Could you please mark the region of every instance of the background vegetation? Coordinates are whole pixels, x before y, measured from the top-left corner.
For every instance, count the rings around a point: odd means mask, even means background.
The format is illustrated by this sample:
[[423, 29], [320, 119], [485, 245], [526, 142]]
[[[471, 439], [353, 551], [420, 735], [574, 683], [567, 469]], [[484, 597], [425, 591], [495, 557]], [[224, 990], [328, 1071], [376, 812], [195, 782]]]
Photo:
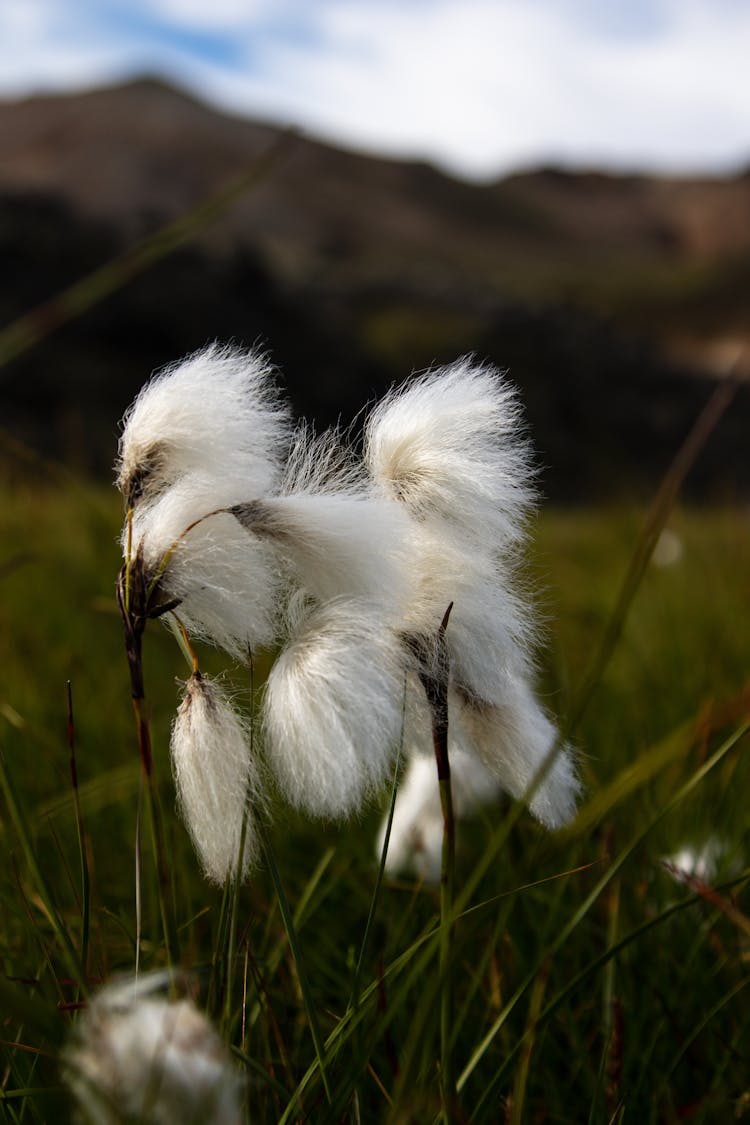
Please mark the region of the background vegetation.
[[[576, 732], [587, 789], [580, 817], [566, 832], [548, 836], [524, 814], [514, 822], [500, 806], [459, 827], [459, 917], [451, 976], [456, 999], [453, 1052], [460, 1088], [455, 1121], [722, 1121], [750, 1111], [747, 1063], [748, 902], [747, 739], [748, 694], [750, 546], [745, 512], [681, 510], [669, 522], [682, 553], [669, 565], [649, 565], [611, 661], [596, 685]], [[55, 1059], [86, 987], [134, 967], [134, 846], [139, 768], [119, 619], [114, 604], [120, 513], [117, 494], [43, 467], [18, 473], [18, 460], [7, 457], [2, 480], [0, 586], [0, 725], [4, 786], [1, 956], [3, 960], [2, 1106], [10, 1121], [59, 1121], [62, 1101]], [[247, 1112], [253, 1121], [432, 1121], [438, 1113], [438, 893], [407, 877], [384, 883], [359, 977], [359, 1018], [351, 1017], [355, 969], [378, 876], [372, 847], [378, 811], [345, 826], [320, 826], [277, 810], [271, 838], [295, 925], [313, 1013], [327, 1046], [328, 1104], [316, 1065], [307, 1006], [268, 868], [258, 869], [238, 897], [233, 964], [228, 964], [227, 902], [203, 881], [184, 829], [176, 816], [166, 747], [183, 659], [167, 631], [153, 624], [146, 634], [146, 677], [180, 945], [180, 966], [190, 973], [191, 987], [230, 1040], [247, 1075]], [[542, 668], [543, 692], [564, 720], [585, 681], [642, 525], [642, 512], [624, 509], [547, 512], [539, 520], [532, 566], [550, 633]], [[153, 861], [145, 847], [142, 968], [162, 967], [166, 960]], [[660, 862], [688, 845], [699, 851], [710, 845], [717, 868], [704, 882], [679, 883]], [[66, 693], [72, 683], [80, 820], [71, 783]], [[238, 689], [248, 691], [246, 671], [232, 670]], [[201, 663], [218, 671], [220, 658], [206, 651]], [[85, 966], [80, 962], [85, 925], [89, 933]]]
[[[459, 1090], [449, 1113], [454, 1122], [724, 1122], [750, 1116], [749, 899], [750, 539], [748, 532], [747, 386], [740, 387], [687, 478], [689, 506], [674, 508], [677, 475], [648, 519], [643, 508], [726, 364], [713, 347], [747, 341], [748, 178], [689, 182], [540, 170], [496, 184], [464, 186], [422, 165], [365, 159], [305, 140], [289, 145], [264, 126], [228, 121], [161, 84], [145, 82], [108, 91], [5, 107], [0, 223], [5, 283], [0, 283], [0, 393], [0, 839], [6, 860], [0, 872], [0, 1107], [9, 1122], [60, 1122], [67, 1111], [56, 1059], [90, 989], [135, 965], [138, 924], [135, 902], [139, 765], [121, 626], [114, 601], [121, 505], [104, 480], [115, 451], [117, 418], [151, 369], [215, 338], [270, 342], [298, 409], [322, 422], [350, 417], [393, 379], [471, 349], [509, 368], [522, 393], [549, 496], [568, 505], [540, 515], [529, 569], [548, 633], [540, 658], [540, 690], [579, 748], [586, 796], [571, 828], [549, 836], [515, 806], [495, 806], [459, 828], [455, 945], [446, 983], [439, 974], [439, 893], [408, 876], [380, 883], [372, 843], [383, 806], [346, 825], [319, 825], [275, 808], [270, 834], [274, 856], [237, 893], [207, 887], [176, 811], [168, 758], [169, 727], [185, 665], [169, 633], [150, 624], [145, 643], [146, 688], [169, 867], [167, 889], [158, 884], [147, 831], [143, 847], [141, 968], [167, 964], [160, 907], [173, 911], [185, 986], [219, 1026], [245, 1077], [247, 1116], [254, 1122], [433, 1122], [439, 1114], [440, 993], [447, 982], [455, 998], [451, 1052]], [[249, 704], [268, 667], [268, 654], [227, 675]], [[662, 861], [688, 848], [698, 877], [677, 877]], [[279, 145], [293, 155], [264, 179], [262, 154]], [[201, 651], [202, 668], [221, 671], [219, 655]]]

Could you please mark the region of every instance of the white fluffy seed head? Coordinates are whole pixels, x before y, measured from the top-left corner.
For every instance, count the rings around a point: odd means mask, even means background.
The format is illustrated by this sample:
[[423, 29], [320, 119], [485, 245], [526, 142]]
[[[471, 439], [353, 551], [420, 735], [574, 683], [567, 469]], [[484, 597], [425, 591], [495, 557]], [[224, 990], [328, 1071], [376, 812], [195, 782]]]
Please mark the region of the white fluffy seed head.
[[241, 845], [243, 818], [247, 819], [241, 873], [243, 878], [258, 851], [253, 819], [261, 790], [258, 767], [251, 753], [248, 729], [217, 684], [196, 671], [188, 680], [185, 694], [174, 721], [171, 739], [172, 763], [180, 808], [207, 878], [220, 885], [237, 872]]
[[80, 1119], [90, 1125], [120, 1125], [124, 1121], [136, 1121], [158, 1125], [238, 1125], [241, 1121], [241, 1085], [226, 1048], [206, 1017], [186, 998], [171, 1002], [155, 993], [168, 985], [168, 975], [162, 973], [110, 985], [100, 991], [80, 1018], [62, 1057], [62, 1074], [75, 1099]]
[[362, 463], [342, 441], [338, 431], [330, 430], [317, 437], [309, 427], [301, 426], [294, 436], [279, 496], [268, 501], [267, 513], [270, 535], [288, 567], [294, 583], [322, 602], [342, 595], [380, 601], [384, 613], [395, 620], [403, 614], [410, 593], [411, 522], [406, 511], [376, 490]]
[[570, 746], [558, 746], [558, 732], [542, 708], [525, 679], [511, 676], [504, 680], [505, 698], [501, 704], [495, 705], [454, 697], [453, 717], [464, 729], [465, 733], [486, 767], [513, 798], [524, 798], [535, 776], [555, 747], [555, 753], [548, 771], [527, 802], [533, 815], [550, 829], [559, 828], [574, 817], [580, 787]]
[[531, 665], [530, 654], [535, 634], [533, 613], [517, 592], [504, 560], [491, 557], [483, 551], [471, 549], [447, 528], [425, 523], [414, 526], [413, 549], [411, 573], [414, 587], [402, 628], [423, 637], [434, 635], [449, 604], [453, 605], [445, 636], [454, 680], [469, 693], [489, 703], [503, 697], [505, 678], [510, 674], [517, 674]]
[[238, 517], [255, 538], [272, 546], [283, 561], [292, 583], [322, 602], [343, 596], [368, 599], [378, 603], [384, 616], [395, 622], [404, 614], [411, 590], [410, 565], [410, 525], [407, 516], [399, 506], [379, 498], [330, 493], [296, 493], [272, 498], [237, 509]]
[[341, 598], [311, 610], [274, 664], [267, 682], [264, 704], [264, 725], [267, 758], [283, 794], [294, 805], [318, 816], [336, 818], [350, 815], [378, 790], [388, 776], [401, 736], [406, 652], [394, 633], [383, 625], [379, 606], [361, 600]]
[[520, 412], [515, 390], [493, 367], [476, 364], [468, 356], [451, 365], [428, 373], [390, 392], [375, 408], [366, 423], [365, 460], [374, 481], [388, 495], [404, 504], [418, 520], [443, 522], [482, 549], [491, 553], [511, 551], [523, 538], [526, 517], [534, 499], [529, 446], [521, 435]]
[[[118, 483], [129, 507], [153, 499], [185, 475], [196, 472], [211, 476], [218, 488], [231, 491], [236, 501], [263, 495], [277, 486], [289, 437], [290, 419], [288, 408], [281, 402], [273, 382], [273, 369], [268, 360], [257, 352], [212, 344], [159, 373], [140, 393], [126, 415], [119, 448]], [[219, 495], [217, 505], [226, 502]]]
[[[443, 821], [435, 755], [412, 753], [398, 789], [385, 868], [390, 875], [408, 869], [429, 883], [439, 883], [441, 872]], [[458, 820], [468, 818], [484, 806], [495, 802], [502, 791], [497, 779], [474, 754], [459, 746], [450, 739], [449, 756], [454, 817]], [[378, 860], [382, 854], [388, 819], [386, 814], [378, 832], [375, 851]]]
[[[267, 541], [250, 535], [230, 513], [210, 514], [221, 504], [213, 479], [204, 475], [192, 474], [183, 478], [151, 503], [135, 508], [132, 526], [132, 550], [142, 548], [147, 574], [160, 573], [163, 560], [169, 559], [161, 577], [162, 599], [180, 598], [179, 615], [191, 633], [218, 645], [234, 656], [243, 657], [248, 649], [269, 644], [276, 637], [281, 565], [272, 545]], [[128, 530], [123, 531], [123, 553], [127, 551]]]

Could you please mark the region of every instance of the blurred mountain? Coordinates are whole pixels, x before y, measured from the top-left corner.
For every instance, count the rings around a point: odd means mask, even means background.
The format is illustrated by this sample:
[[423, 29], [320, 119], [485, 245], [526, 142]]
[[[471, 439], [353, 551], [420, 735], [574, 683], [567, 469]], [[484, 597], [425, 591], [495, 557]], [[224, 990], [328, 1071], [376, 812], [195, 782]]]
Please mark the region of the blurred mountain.
[[[724, 179], [686, 179], [538, 169], [483, 185], [460, 182], [425, 164], [364, 156], [299, 136], [272, 172], [185, 247], [0, 373], [4, 413], [29, 441], [98, 465], [110, 459], [115, 437], [112, 421], [152, 369], [215, 337], [268, 343], [298, 407], [323, 422], [352, 416], [366, 400], [411, 371], [471, 350], [508, 369], [523, 391], [534, 436], [548, 469], [544, 486], [555, 496], [575, 498], [653, 484], [734, 350], [750, 342], [750, 174]], [[280, 133], [273, 127], [224, 115], [160, 81], [144, 80], [92, 92], [0, 104], [0, 246], [5, 267], [0, 285], [0, 318], [6, 323], [246, 172]], [[749, 407], [743, 392], [693, 482], [700, 491], [726, 494], [750, 489], [750, 469], [740, 464]]]

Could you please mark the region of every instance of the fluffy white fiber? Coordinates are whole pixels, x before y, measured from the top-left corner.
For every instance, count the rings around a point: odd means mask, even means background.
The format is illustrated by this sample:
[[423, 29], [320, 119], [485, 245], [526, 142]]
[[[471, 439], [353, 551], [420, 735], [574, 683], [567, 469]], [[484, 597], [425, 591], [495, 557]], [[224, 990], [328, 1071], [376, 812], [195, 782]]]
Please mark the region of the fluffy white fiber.
[[500, 706], [484, 705], [454, 700], [454, 717], [464, 730], [484, 764], [498, 779], [503, 788], [514, 798], [524, 798], [537, 772], [554, 749], [549, 770], [528, 801], [531, 813], [550, 829], [559, 828], [573, 817], [580, 788], [571, 752], [567, 746], [557, 747], [557, 731], [532, 692], [530, 685], [523, 679], [508, 677], [505, 682], [506, 699]]
[[401, 736], [406, 653], [394, 633], [382, 624], [378, 607], [363, 601], [342, 598], [312, 610], [302, 621], [274, 665], [267, 681], [264, 705], [264, 723], [268, 761], [286, 798], [294, 805], [319, 816], [344, 817], [356, 811], [365, 799], [377, 791], [389, 774]]
[[247, 729], [217, 684], [199, 673], [193, 673], [186, 685], [186, 692], [173, 724], [171, 740], [172, 763], [180, 808], [207, 877], [212, 882], [221, 884], [236, 873], [240, 854], [243, 818], [247, 807], [246, 834], [241, 872], [244, 877], [257, 852], [252, 809], [247, 806], [250, 801], [258, 802], [260, 790], [258, 767], [251, 754]]
[[[429, 883], [439, 883], [441, 872], [443, 821], [436, 765], [433, 755], [416, 753], [411, 756], [399, 786], [395, 805], [385, 869], [390, 875], [409, 869]], [[502, 792], [499, 781], [474, 754], [454, 744], [450, 748], [451, 784], [454, 816], [457, 820], [469, 817], [486, 805], [494, 803]], [[384, 845], [388, 818], [386, 814], [377, 836], [375, 850], [376, 858], [380, 858]]]
[[125, 1121], [138, 1121], [148, 1125], [241, 1125], [241, 1084], [222, 1040], [203, 1014], [187, 998], [171, 1002], [156, 993], [166, 987], [169, 975], [161, 973], [109, 985], [99, 992], [82, 1015], [62, 1056], [63, 1076], [76, 1101], [79, 1119], [89, 1125], [120, 1125]]
[[[290, 438], [289, 413], [273, 386], [271, 365], [258, 353], [212, 345], [157, 375], [142, 391], [127, 414], [120, 443], [118, 483], [133, 511], [132, 551], [142, 548], [149, 575], [155, 574], [169, 551], [169, 563], [161, 580], [165, 599], [182, 599], [181, 616], [189, 630], [238, 656], [255, 646], [270, 644], [274, 637], [278, 598], [279, 562], [266, 544], [248, 536], [230, 515], [206, 517], [210, 512], [261, 496], [278, 487]], [[126, 524], [122, 536], [123, 553], [127, 552], [130, 533]]]
[[428, 373], [390, 392], [372, 411], [366, 426], [365, 461], [374, 480], [384, 492], [403, 503], [418, 519], [438, 519], [457, 528], [484, 552], [506, 551], [522, 537], [525, 515], [534, 498], [529, 447], [520, 434], [520, 413], [514, 388], [492, 367], [474, 363], [468, 356], [451, 365]]
[[434, 634], [448, 606], [453, 605], [446, 634], [453, 677], [468, 692], [482, 700], [493, 702], [503, 690], [503, 682], [510, 671], [526, 666], [534, 631], [533, 614], [515, 591], [502, 561], [464, 543], [447, 528], [427, 520], [414, 523], [412, 539], [414, 546], [411, 569], [413, 591], [403, 625], [404, 631], [422, 635]]
[[[449, 603], [454, 603], [446, 635], [454, 693], [449, 724], [464, 726], [464, 737], [507, 791], [521, 797], [555, 739], [555, 730], [536, 699], [531, 686], [535, 629], [533, 610], [518, 581], [517, 560], [534, 498], [529, 448], [520, 431], [520, 417], [515, 392], [494, 369], [463, 359], [454, 365], [434, 371], [392, 392], [376, 407], [367, 423], [365, 459], [373, 480], [384, 493], [401, 502], [412, 517], [414, 591], [403, 627], [419, 635], [434, 633]], [[563, 747], [530, 803], [531, 812], [549, 827], [557, 827], [573, 814], [578, 788], [570, 751]]]
[[405, 611], [411, 589], [409, 539], [410, 527], [408, 519], [400, 508], [379, 498], [330, 493], [298, 493], [271, 499], [265, 505], [269, 519], [269, 536], [290, 570], [294, 583], [322, 602], [342, 596], [362, 597], [376, 600], [391, 620], [397, 620]]
[[[474, 755], [473, 768], [486, 771], [513, 796], [522, 796], [557, 736], [533, 690], [534, 613], [519, 579], [518, 565], [534, 500], [533, 475], [515, 391], [495, 369], [466, 359], [424, 375], [389, 393], [367, 419], [363, 457], [356, 456], [333, 430], [317, 438], [304, 425], [291, 435], [288, 414], [273, 388], [271, 366], [259, 355], [214, 345], [161, 374], [142, 391], [126, 418], [120, 449], [119, 484], [132, 511], [132, 543], [124, 530], [123, 550], [142, 551], [149, 578], [159, 575], [162, 600], [180, 599], [179, 616], [190, 632], [216, 643], [236, 658], [278, 639], [282, 620], [295, 622], [268, 679], [263, 714], [266, 754], [282, 791], [293, 804], [321, 816], [343, 817], [357, 810], [387, 778], [401, 734], [405, 676], [408, 672], [409, 731], [419, 728], [422, 747], [431, 745], [413, 653], [428, 650], [449, 604], [454, 604], [446, 633], [451, 689], [449, 728], [456, 753]], [[181, 805], [208, 876], [221, 882], [233, 868], [245, 791], [257, 785], [239, 720], [215, 687], [193, 677], [173, 730], [173, 752]], [[578, 786], [570, 750], [563, 747], [529, 804], [534, 815], [553, 828], [574, 812]]]
[[[281, 401], [273, 383], [273, 367], [261, 353], [212, 344], [159, 373], [142, 390], [125, 417], [119, 452], [118, 483], [126, 498], [136, 484], [136, 497], [149, 501], [184, 475], [196, 471], [209, 475], [220, 491], [228, 490], [240, 500], [265, 494], [277, 486], [289, 438], [290, 418], [287, 406]], [[215, 507], [228, 502], [219, 498]]]
[[[212, 514], [227, 498], [221, 495], [217, 506], [214, 484], [211, 478], [196, 472], [184, 477], [150, 504], [136, 506], [133, 516], [133, 544], [141, 546], [149, 573], [156, 574], [167, 556], [168, 561], [162, 577], [163, 598], [180, 598], [179, 615], [190, 632], [221, 647], [234, 656], [243, 657], [248, 649], [270, 644], [276, 636], [281, 573], [279, 560], [268, 542], [249, 534], [228, 511]], [[127, 527], [123, 533], [126, 548]]]

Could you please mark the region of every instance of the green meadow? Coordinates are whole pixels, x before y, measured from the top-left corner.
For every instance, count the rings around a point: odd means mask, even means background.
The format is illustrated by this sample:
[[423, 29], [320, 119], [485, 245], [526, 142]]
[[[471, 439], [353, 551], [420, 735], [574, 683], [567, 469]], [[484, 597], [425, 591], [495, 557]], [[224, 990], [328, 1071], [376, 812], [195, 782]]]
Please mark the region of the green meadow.
[[[585, 790], [578, 818], [568, 829], [551, 835], [508, 802], [458, 825], [453, 946], [445, 973], [440, 970], [440, 893], [410, 876], [381, 880], [372, 841], [390, 797], [356, 821], [331, 825], [305, 820], [279, 804], [269, 822], [270, 856], [240, 889], [208, 886], [175, 809], [168, 750], [170, 725], [188, 667], [173, 637], [159, 622], [149, 623], [144, 640], [146, 707], [152, 723], [157, 807], [161, 812], [167, 881], [158, 881], [147, 805], [142, 799], [140, 919], [136, 911], [136, 837], [140, 768], [121, 624], [114, 597], [122, 513], [117, 492], [7, 456], [0, 481], [0, 801], [1, 1103], [8, 1122], [63, 1122], [70, 1113], [56, 1058], [90, 991], [118, 974], [146, 971], [169, 964], [163, 915], [173, 918], [179, 983], [210, 1016], [231, 1048], [244, 1081], [246, 1120], [259, 1123], [487, 1122], [728, 1122], [750, 1118], [750, 891], [750, 738], [750, 512], [739, 509], [674, 509], [653, 558], [636, 573], [630, 603], [617, 602], [644, 527], [645, 511], [633, 508], [543, 510], [536, 523], [528, 576], [544, 626], [539, 675], [542, 696], [578, 748]], [[260, 690], [268, 658], [259, 653], [252, 673], [200, 648], [201, 667], [225, 674], [247, 707]], [[662, 862], [685, 848], [710, 855], [714, 865], [698, 877], [679, 877]], [[441, 1103], [441, 1063], [449, 1051], [456, 1096]], [[441, 1043], [441, 1010], [448, 989], [451, 1013], [448, 1043]]]

